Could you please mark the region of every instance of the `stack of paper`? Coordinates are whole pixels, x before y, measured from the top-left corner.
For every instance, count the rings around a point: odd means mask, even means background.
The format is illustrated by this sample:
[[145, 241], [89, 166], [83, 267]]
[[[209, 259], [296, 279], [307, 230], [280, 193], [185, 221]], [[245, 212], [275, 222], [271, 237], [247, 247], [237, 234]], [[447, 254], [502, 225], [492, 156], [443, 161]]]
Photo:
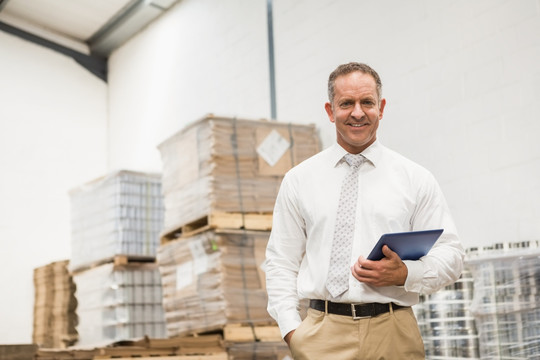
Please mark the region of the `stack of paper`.
[[68, 271], [68, 260], [56, 262], [34, 269], [34, 311], [33, 334], [33, 342], [43, 347], [56, 348], [65, 348], [70, 345], [74, 344], [77, 339], [77, 333], [75, 328], [77, 321], [76, 309], [75, 288], [72, 278]]
[[169, 337], [203, 332], [221, 328], [228, 323], [265, 324], [273, 322], [266, 310], [267, 302], [264, 279], [260, 266], [264, 259], [264, 252], [270, 232], [259, 231], [209, 230], [189, 238], [172, 241], [162, 245], [158, 252], [157, 259], [162, 277], [163, 291], [163, 304], [165, 311], [167, 326], [167, 332]]
[[159, 145], [163, 163], [163, 175], [162, 179], [165, 208], [165, 233], [173, 232], [183, 225], [199, 220], [212, 213], [271, 213], [283, 175], [292, 167], [319, 151], [319, 140], [315, 125], [302, 125], [209, 116], [188, 126]]

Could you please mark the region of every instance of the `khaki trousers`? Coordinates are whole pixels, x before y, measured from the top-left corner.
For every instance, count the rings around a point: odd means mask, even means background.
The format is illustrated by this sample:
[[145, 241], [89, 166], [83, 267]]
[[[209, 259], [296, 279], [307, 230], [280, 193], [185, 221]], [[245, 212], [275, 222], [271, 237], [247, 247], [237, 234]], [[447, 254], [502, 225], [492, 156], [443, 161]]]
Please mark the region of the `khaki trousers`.
[[294, 333], [290, 342], [290, 350], [295, 360], [353, 360], [360, 359], [365, 360], [378, 360], [387, 359], [391, 360], [420, 359], [425, 359], [424, 347], [416, 319], [411, 308], [394, 310], [376, 317], [355, 320], [351, 317], [326, 313], [309, 308], [306, 317]]

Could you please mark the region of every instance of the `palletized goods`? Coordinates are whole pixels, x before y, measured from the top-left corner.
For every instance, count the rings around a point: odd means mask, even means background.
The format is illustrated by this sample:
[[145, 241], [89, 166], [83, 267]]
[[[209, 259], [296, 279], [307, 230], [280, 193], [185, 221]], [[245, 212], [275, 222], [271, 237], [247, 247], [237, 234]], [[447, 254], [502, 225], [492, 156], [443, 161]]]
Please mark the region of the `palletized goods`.
[[68, 261], [64, 260], [51, 263], [47, 265], [34, 269], [34, 308], [33, 331], [33, 342], [43, 347], [56, 348], [65, 348], [75, 343], [77, 339], [77, 333], [75, 327], [77, 323], [75, 291], [75, 286], [71, 275], [68, 271]]
[[77, 313], [79, 317], [79, 322], [77, 329], [79, 336], [78, 346], [101, 346], [124, 340], [137, 339], [147, 336], [153, 338], [161, 338], [166, 337], [164, 316], [163, 312], [161, 282], [159, 271], [156, 263], [139, 263], [122, 265], [118, 266], [111, 263], [107, 263], [75, 274], [73, 277], [77, 287], [76, 295], [78, 302]]
[[70, 269], [76, 270], [110, 260], [117, 255], [125, 255], [131, 257], [151, 258], [155, 257], [163, 222], [163, 204], [161, 190], [161, 179], [160, 175], [126, 171], [118, 171], [90, 182], [71, 191], [72, 255], [70, 261]]
[[540, 359], [540, 245], [538, 241], [531, 242], [498, 244], [494, 247], [473, 253], [467, 263], [474, 275], [474, 299], [471, 305], [471, 311], [474, 315], [480, 338], [480, 355], [482, 359], [502, 359], [509, 360], [532, 359]]
[[270, 232], [257, 231], [209, 230], [188, 238], [168, 242], [160, 246], [157, 257], [163, 284], [163, 304], [165, 311], [168, 336], [177, 336], [219, 329], [230, 323], [263, 324], [273, 322], [266, 310], [267, 298], [264, 282], [264, 277], [260, 269]]
[[469, 310], [473, 297], [473, 279], [470, 271], [465, 270], [458, 281], [430, 295], [421, 295], [419, 304], [415, 305], [414, 309], [425, 345], [426, 358], [430, 360], [479, 359], [478, 336], [473, 315]]
[[181, 231], [183, 226], [197, 222], [212, 222], [207, 217], [214, 213], [263, 214], [271, 214], [283, 175], [292, 167], [319, 151], [319, 141], [315, 126], [291, 124], [269, 121], [260, 121], [208, 116], [186, 127], [159, 145], [163, 164], [163, 189], [165, 208], [164, 234], [170, 238], [175, 238], [174, 233]]

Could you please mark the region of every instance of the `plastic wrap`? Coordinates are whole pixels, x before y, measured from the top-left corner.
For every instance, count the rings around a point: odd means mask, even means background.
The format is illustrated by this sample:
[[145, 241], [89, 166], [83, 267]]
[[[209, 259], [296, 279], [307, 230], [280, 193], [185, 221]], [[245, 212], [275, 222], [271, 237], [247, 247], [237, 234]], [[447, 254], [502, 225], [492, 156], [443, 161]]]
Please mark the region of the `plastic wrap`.
[[70, 192], [71, 201], [72, 253], [70, 264], [71, 269], [75, 270], [118, 255], [155, 257], [163, 224], [164, 209], [160, 175], [140, 173], [128, 171], [119, 171], [88, 183]]
[[264, 275], [260, 269], [269, 235], [269, 232], [259, 231], [210, 230], [188, 238], [177, 240], [163, 244], [158, 251], [157, 259], [162, 277], [163, 289], [163, 305], [165, 310], [167, 325], [167, 332], [169, 337], [218, 329], [229, 323], [265, 324], [273, 321], [266, 311], [267, 297], [264, 282]]
[[474, 315], [480, 338], [480, 355], [482, 359], [506, 359], [510, 360], [533, 359], [540, 359], [540, 248], [538, 242], [527, 242], [523, 243], [498, 244], [491, 248], [471, 252], [466, 263], [474, 275], [474, 297], [471, 307], [471, 311]]
[[431, 295], [421, 295], [419, 304], [413, 307], [423, 337], [427, 360], [474, 359], [479, 359], [478, 342], [478, 336], [475, 325], [474, 318], [469, 309], [473, 296], [473, 279], [471, 273], [465, 270], [458, 281]]
[[110, 344], [117, 341], [136, 339], [146, 336], [153, 338], [162, 338], [166, 337], [164, 313], [162, 305], [162, 291], [160, 274], [156, 263], [130, 264], [119, 266], [112, 264], [105, 264], [77, 273], [73, 277], [77, 287], [76, 294], [78, 305], [77, 311], [79, 318], [77, 329], [79, 336], [78, 346], [101, 346]]
[[163, 190], [166, 213], [164, 227], [166, 233], [176, 230], [181, 226], [198, 220], [214, 212], [263, 213], [271, 213], [283, 175], [294, 165], [317, 153], [320, 147], [315, 125], [298, 125], [275, 122], [246, 120], [209, 116], [188, 126], [159, 145], [163, 166]]
[[71, 276], [68, 271], [68, 260], [56, 262], [34, 269], [34, 306], [33, 333], [32, 342], [43, 347], [56, 348], [65, 348], [75, 343], [77, 339], [77, 333], [75, 327], [77, 323], [75, 291], [75, 285]]

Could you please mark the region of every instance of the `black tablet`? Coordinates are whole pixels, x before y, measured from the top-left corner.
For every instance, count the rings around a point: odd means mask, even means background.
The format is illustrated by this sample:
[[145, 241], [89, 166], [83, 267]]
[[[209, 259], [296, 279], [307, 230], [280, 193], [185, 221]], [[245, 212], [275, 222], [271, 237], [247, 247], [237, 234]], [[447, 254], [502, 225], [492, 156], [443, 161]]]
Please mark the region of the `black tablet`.
[[370, 260], [379, 260], [383, 258], [382, 247], [387, 244], [390, 249], [398, 254], [402, 260], [417, 260], [428, 253], [428, 252], [443, 232], [445, 229], [437, 229], [435, 230], [428, 230], [408, 232], [394, 233], [383, 234], [367, 258]]

